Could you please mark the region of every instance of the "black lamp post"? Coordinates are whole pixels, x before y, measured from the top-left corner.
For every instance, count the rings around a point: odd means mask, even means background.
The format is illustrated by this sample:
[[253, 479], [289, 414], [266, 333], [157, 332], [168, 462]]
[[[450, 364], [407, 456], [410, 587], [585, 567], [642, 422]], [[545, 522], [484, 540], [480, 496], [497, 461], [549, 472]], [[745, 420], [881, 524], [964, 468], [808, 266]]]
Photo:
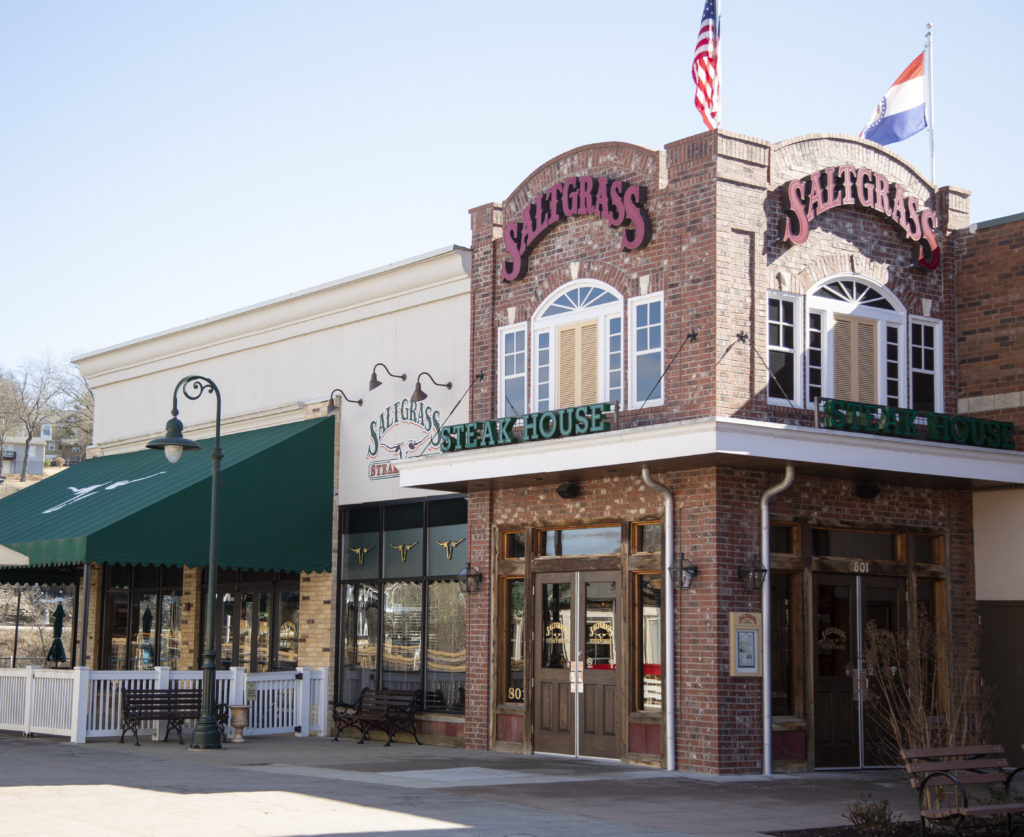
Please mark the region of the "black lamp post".
[[191, 749], [221, 749], [221, 733], [215, 717], [215, 669], [214, 658], [217, 570], [217, 552], [219, 521], [219, 493], [222, 453], [220, 445], [221, 419], [221, 399], [219, 390], [211, 379], [201, 376], [185, 376], [175, 387], [172, 404], [171, 419], [166, 423], [166, 437], [148, 442], [146, 448], [163, 450], [169, 462], [177, 463], [183, 450], [197, 450], [201, 445], [182, 436], [183, 425], [178, 416], [177, 400], [179, 391], [190, 400], [196, 400], [209, 391], [216, 396], [215, 440], [212, 456], [211, 522], [207, 587], [205, 636], [201, 667], [202, 675], [201, 715], [194, 730]]

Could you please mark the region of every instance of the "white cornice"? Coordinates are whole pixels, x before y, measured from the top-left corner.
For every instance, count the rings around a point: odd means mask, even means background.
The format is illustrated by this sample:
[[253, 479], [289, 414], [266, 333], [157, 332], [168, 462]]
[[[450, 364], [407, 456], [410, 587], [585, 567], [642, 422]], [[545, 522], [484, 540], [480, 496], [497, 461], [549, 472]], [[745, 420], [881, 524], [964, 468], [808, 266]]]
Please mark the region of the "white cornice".
[[206, 359], [218, 355], [218, 347], [232, 352], [322, 330], [469, 293], [469, 252], [463, 247], [449, 247], [342, 279], [78, 357], [73, 360], [93, 387], [178, 366], [197, 354]]

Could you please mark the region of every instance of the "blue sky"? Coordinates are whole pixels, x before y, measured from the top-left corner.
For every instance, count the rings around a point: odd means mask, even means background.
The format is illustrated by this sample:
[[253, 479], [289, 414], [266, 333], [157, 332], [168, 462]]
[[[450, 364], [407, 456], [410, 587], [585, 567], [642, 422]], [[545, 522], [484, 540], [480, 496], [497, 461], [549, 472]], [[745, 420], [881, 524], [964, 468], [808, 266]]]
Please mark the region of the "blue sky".
[[[614, 139], [656, 148], [704, 129], [693, 103], [690, 66], [703, 0], [622, 3], [596, 0], [503, 3], [192, 0], [0, 0], [0, 288], [0, 365], [10, 367], [48, 353], [58, 359], [97, 350], [454, 244], [469, 245], [469, 208], [504, 199], [538, 164], [580, 144]], [[923, 45], [927, 22], [934, 24], [936, 180], [972, 190], [972, 219], [981, 221], [1024, 211], [1018, 152], [1021, 120], [1016, 81], [1024, 77], [1024, 2], [977, 3], [916, 0], [846, 2], [723, 0], [723, 128], [774, 142], [818, 131], [858, 134], [882, 94]], [[889, 148], [929, 174], [929, 140], [924, 133]]]

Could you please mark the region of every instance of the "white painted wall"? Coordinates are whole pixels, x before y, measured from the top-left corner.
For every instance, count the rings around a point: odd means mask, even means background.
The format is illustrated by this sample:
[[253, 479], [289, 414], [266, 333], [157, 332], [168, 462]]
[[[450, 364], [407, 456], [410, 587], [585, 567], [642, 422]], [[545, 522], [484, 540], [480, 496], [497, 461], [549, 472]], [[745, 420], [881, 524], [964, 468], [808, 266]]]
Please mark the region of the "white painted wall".
[[[148, 440], [163, 435], [177, 381], [193, 373], [212, 378], [222, 394], [222, 434], [300, 420], [309, 416], [309, 405], [322, 405], [335, 387], [364, 402], [362, 407], [345, 402], [341, 410], [340, 505], [434, 493], [398, 487], [399, 478], [370, 479], [367, 458], [371, 442], [370, 424], [388, 418], [387, 407], [410, 397], [419, 372], [428, 371], [441, 383], [453, 382], [451, 391], [422, 380], [428, 406], [444, 419], [469, 385], [468, 341], [470, 333], [469, 252], [462, 248], [445, 249], [75, 359], [96, 397], [94, 443], [105, 454], [140, 450]], [[206, 394], [195, 403], [179, 396], [178, 405], [186, 436], [197, 439], [213, 436], [215, 398]], [[385, 362], [393, 372], [407, 374], [406, 382], [380, 375], [384, 385], [370, 392], [368, 385], [374, 363]], [[466, 399], [449, 421], [464, 422], [468, 415]]]
[[1024, 601], [1024, 489], [976, 492], [973, 497], [977, 599], [993, 601]]

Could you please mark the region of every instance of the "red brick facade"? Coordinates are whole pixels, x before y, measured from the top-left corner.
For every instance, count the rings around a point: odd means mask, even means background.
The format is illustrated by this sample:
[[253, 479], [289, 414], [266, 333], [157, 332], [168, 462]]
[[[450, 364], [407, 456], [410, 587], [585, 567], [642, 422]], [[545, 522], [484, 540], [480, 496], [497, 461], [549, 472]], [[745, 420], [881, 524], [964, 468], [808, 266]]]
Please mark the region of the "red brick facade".
[[[635, 428], [722, 418], [809, 428], [815, 418], [812, 409], [767, 403], [766, 297], [770, 290], [801, 294], [836, 275], [862, 277], [894, 294], [908, 314], [943, 322], [941, 395], [947, 412], [955, 412], [957, 399], [990, 386], [989, 370], [975, 385], [969, 373], [957, 383], [956, 267], [965, 238], [944, 235], [967, 226], [966, 192], [933, 188], [895, 156], [869, 143], [836, 135], [805, 137], [775, 146], [743, 136], [711, 132], [668, 144], [664, 153], [615, 142], [580, 147], [546, 163], [527, 177], [504, 202], [473, 209], [471, 373], [485, 376], [472, 391], [471, 420], [482, 421], [498, 416], [498, 328], [529, 321], [544, 299], [575, 277], [600, 280], [628, 300], [643, 293], [664, 292], [664, 405], [620, 411], [618, 428]], [[781, 443], [776, 455], [745, 465], [725, 456], [649, 463], [654, 477], [673, 492], [675, 542], [667, 547], [699, 565], [698, 581], [688, 590], [675, 590], [675, 717], [671, 722], [677, 767], [723, 774], [763, 770], [762, 681], [729, 675], [729, 612], [759, 610], [761, 596], [745, 589], [736, 571], [760, 552], [760, 495], [778, 482], [790, 454]], [[484, 573], [484, 591], [471, 597], [467, 658], [466, 745], [482, 749], [522, 732], [524, 749], [531, 750], [531, 724], [496, 714], [497, 602], [495, 583], [502, 531], [661, 519], [663, 499], [639, 480], [639, 463], [616, 474], [580, 473], [580, 496], [564, 500], [554, 497], [554, 485], [576, 476], [553, 462], [524, 486], [484, 478], [468, 485], [470, 564]], [[831, 467], [821, 464], [797, 465], [794, 485], [771, 502], [771, 519], [803, 526], [938, 535], [944, 540], [949, 606], [941, 630], [963, 633], [973, 611], [973, 569], [970, 492], [962, 487], [905, 479], [902, 474]], [[916, 248], [892, 221], [854, 206], [839, 206], [813, 220], [808, 241], [792, 247], [781, 242], [785, 183], [842, 164], [879, 172], [936, 211], [943, 260], [936, 271], [918, 268]], [[586, 175], [644, 185], [653, 234], [646, 248], [621, 251], [621, 232], [598, 217], [569, 217], [554, 225], [532, 249], [524, 279], [502, 282], [503, 231], [541, 193], [568, 177]], [[992, 316], [980, 282], [961, 303], [960, 346], [1010, 374], [1007, 358], [990, 359], [1003, 339], [995, 326], [969, 325], [972, 311], [987, 324]], [[653, 752], [650, 728], [631, 724], [623, 750], [628, 760]], [[809, 586], [820, 567], [806, 541], [797, 560]], [[855, 491], [858, 480], [868, 477], [880, 486], [877, 498], [863, 499]], [[971, 667], [977, 661], [971, 649], [956, 660]], [[813, 711], [807, 706], [809, 736], [813, 731]], [[1001, 237], [997, 247], [1017, 246]]]

